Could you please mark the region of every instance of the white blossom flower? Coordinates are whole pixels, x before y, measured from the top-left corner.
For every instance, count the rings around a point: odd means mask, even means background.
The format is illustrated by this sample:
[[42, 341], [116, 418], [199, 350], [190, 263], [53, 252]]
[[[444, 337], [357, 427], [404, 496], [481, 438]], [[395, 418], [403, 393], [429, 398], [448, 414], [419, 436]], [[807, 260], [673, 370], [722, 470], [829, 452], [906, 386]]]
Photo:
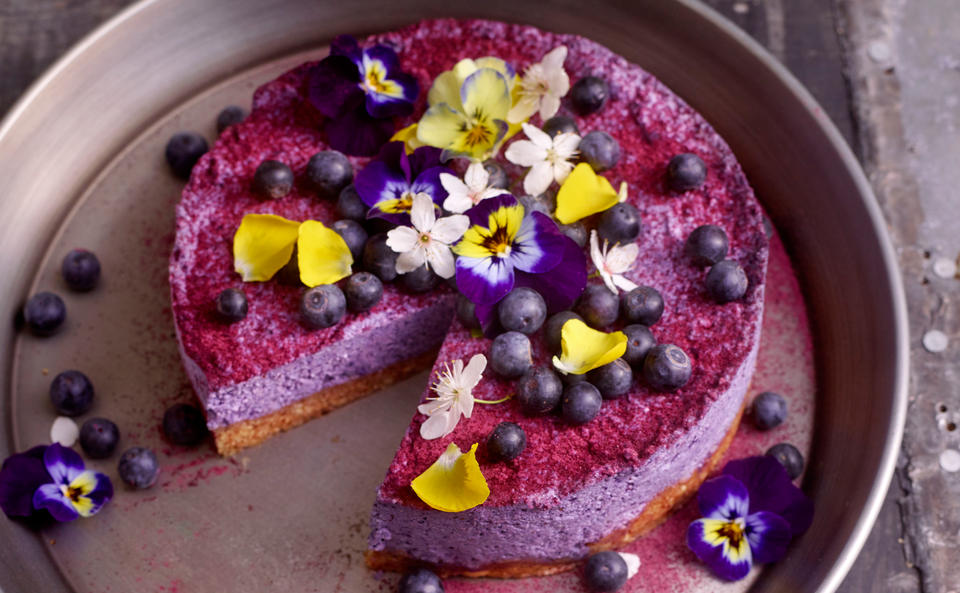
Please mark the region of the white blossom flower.
[[482, 200], [500, 195], [510, 193], [505, 189], [488, 187], [490, 175], [481, 162], [474, 161], [468, 166], [463, 181], [454, 175], [447, 173], [440, 173], [440, 181], [444, 189], [448, 192], [448, 196], [445, 200], [443, 206], [447, 211], [460, 214], [476, 205]]
[[567, 55], [567, 47], [558, 46], [545, 55], [540, 62], [529, 66], [519, 81], [519, 99], [507, 114], [508, 122], [517, 123], [525, 121], [539, 110], [540, 117], [545, 121], [557, 113], [560, 105], [560, 100], [570, 89], [569, 77], [563, 68], [563, 64]]
[[387, 245], [394, 251], [400, 254], [396, 262], [396, 271], [401, 274], [410, 272], [427, 263], [437, 275], [443, 278], [449, 278], [455, 274], [455, 262], [450, 246], [461, 238], [469, 226], [469, 218], [462, 213], [437, 220], [434, 202], [427, 193], [419, 193], [413, 196], [410, 214], [412, 227], [400, 226], [389, 231], [387, 235]]
[[560, 133], [552, 138], [540, 129], [525, 123], [521, 125], [529, 140], [519, 140], [512, 143], [505, 152], [505, 157], [512, 163], [530, 168], [524, 179], [523, 188], [526, 194], [535, 196], [543, 193], [554, 180], [561, 184], [573, 169], [574, 165], [570, 162], [577, 154], [580, 136], [573, 133]]
[[629, 270], [633, 265], [639, 254], [639, 247], [633, 242], [624, 246], [618, 244], [608, 248], [608, 242], [604, 240], [603, 250], [600, 249], [597, 231], [593, 230], [590, 237], [590, 252], [591, 258], [606, 287], [615, 294], [619, 294], [618, 288], [628, 292], [637, 287], [635, 283], [624, 277], [623, 273]]
[[465, 369], [462, 359], [457, 359], [446, 365], [431, 388], [438, 396], [426, 398], [428, 402], [418, 405], [418, 411], [429, 418], [420, 426], [420, 434], [422, 438], [429, 440], [443, 437], [451, 433], [459, 421], [461, 415], [467, 418], [471, 417], [475, 401], [472, 392], [481, 379], [487, 363], [486, 357], [482, 354], [476, 354], [470, 360]]

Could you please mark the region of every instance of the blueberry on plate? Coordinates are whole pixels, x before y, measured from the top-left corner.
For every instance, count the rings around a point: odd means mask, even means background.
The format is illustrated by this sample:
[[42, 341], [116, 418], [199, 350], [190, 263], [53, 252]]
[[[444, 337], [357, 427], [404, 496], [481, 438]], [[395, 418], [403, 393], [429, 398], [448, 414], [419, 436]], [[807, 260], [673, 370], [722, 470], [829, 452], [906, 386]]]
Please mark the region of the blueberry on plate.
[[556, 115], [547, 120], [543, 125], [542, 130], [551, 137], [561, 133], [571, 133], [580, 135], [580, 131], [574, 119], [568, 116], [562, 115]]
[[711, 298], [719, 304], [724, 304], [741, 299], [746, 293], [748, 286], [748, 279], [743, 269], [738, 263], [732, 260], [723, 260], [710, 268], [706, 278], [706, 289]]
[[202, 136], [193, 132], [180, 132], [171, 137], [165, 148], [165, 158], [173, 173], [178, 177], [184, 180], [188, 180], [192, 170], [196, 163], [208, 150], [208, 144]]
[[585, 566], [584, 577], [587, 588], [591, 591], [599, 593], [606, 593], [615, 591], [622, 587], [628, 577], [628, 567], [621, 555], [614, 551], [603, 551], [590, 556]]
[[335, 150], [326, 150], [313, 155], [308, 162], [306, 169], [306, 176], [320, 197], [327, 199], [333, 199], [338, 197], [343, 188], [352, 182], [354, 174], [352, 166], [345, 155]]
[[252, 188], [260, 197], [270, 199], [279, 199], [289, 194], [293, 187], [294, 181], [294, 175], [292, 169], [284, 163], [276, 160], [264, 160], [257, 168], [254, 174]]
[[707, 175], [707, 169], [703, 160], [694, 153], [682, 153], [671, 158], [667, 168], [666, 177], [668, 187], [677, 192], [684, 192], [698, 188], [705, 182]]
[[760, 394], [755, 397], [751, 406], [751, 416], [756, 427], [761, 430], [769, 430], [778, 426], [783, 423], [787, 416], [787, 404], [784, 398], [780, 394], [768, 391]]
[[529, 336], [537, 331], [543, 324], [546, 318], [547, 310], [546, 304], [543, 298], [537, 291], [527, 287], [516, 287], [497, 304], [498, 317], [502, 327], [508, 331], [518, 331]]
[[621, 357], [607, 364], [592, 370], [587, 375], [587, 381], [596, 387], [604, 399], [617, 399], [629, 391], [633, 380], [633, 373], [630, 365]]
[[336, 207], [336, 212], [339, 217], [345, 219], [354, 220], [361, 223], [365, 221], [368, 208], [362, 200], [356, 190], [355, 186], [351, 183], [343, 188], [338, 195]]
[[383, 285], [379, 278], [368, 272], [355, 272], [344, 281], [343, 292], [345, 296], [348, 309], [353, 312], [363, 312], [372, 308], [381, 300], [383, 293]]
[[602, 78], [595, 76], [587, 76], [578, 80], [571, 89], [570, 97], [573, 108], [579, 115], [584, 116], [599, 111], [605, 104], [610, 94], [608, 83]]
[[361, 260], [365, 244], [369, 238], [367, 232], [359, 222], [349, 219], [336, 220], [331, 224], [331, 228], [343, 238], [355, 262]]
[[235, 125], [243, 121], [247, 115], [246, 110], [239, 106], [235, 105], [230, 105], [221, 110], [216, 119], [216, 126], [218, 134], [222, 134], [223, 131], [230, 126]]
[[664, 309], [664, 302], [659, 292], [654, 288], [647, 286], [639, 286], [622, 296], [620, 304], [621, 312], [625, 320], [630, 323], [641, 324], [649, 327], [656, 323], [662, 316]]
[[614, 205], [601, 214], [597, 225], [597, 229], [600, 239], [605, 241], [611, 246], [618, 243], [624, 245], [634, 241], [639, 237], [642, 229], [640, 215], [637, 209], [629, 203], [622, 202]]
[[62, 260], [61, 273], [66, 283], [70, 289], [79, 292], [88, 292], [97, 286], [100, 277], [101, 267], [98, 258], [93, 252], [81, 249], [73, 249]]
[[559, 224], [558, 227], [562, 234], [575, 242], [578, 246], [582, 248], [586, 246], [588, 239], [589, 232], [582, 221], [578, 221], [568, 224]]
[[500, 422], [489, 435], [486, 443], [487, 451], [494, 461], [509, 461], [514, 459], [520, 455], [526, 446], [527, 442], [526, 435], [522, 428], [517, 424], [510, 422]]
[[80, 429], [79, 440], [82, 449], [87, 456], [94, 459], [103, 459], [111, 456], [116, 448], [119, 440], [119, 430], [115, 423], [105, 418], [91, 418], [84, 422]]
[[391, 282], [397, 278], [396, 263], [399, 254], [387, 245], [387, 235], [382, 233], [371, 236], [365, 244], [362, 256], [362, 263], [364, 268], [377, 276], [382, 282], [386, 283]]
[[526, 372], [518, 381], [516, 387], [516, 394], [518, 402], [525, 413], [532, 416], [546, 414], [554, 410], [559, 403], [563, 394], [563, 384], [557, 373], [546, 367], [535, 367]]
[[54, 334], [62, 325], [66, 317], [66, 308], [64, 302], [58, 295], [48, 292], [41, 292], [34, 295], [28, 300], [23, 309], [23, 315], [24, 321], [33, 334], [40, 336], [49, 336]]
[[718, 226], [709, 224], [699, 226], [691, 232], [685, 243], [684, 252], [696, 266], [704, 267], [716, 264], [726, 257], [729, 247], [729, 240], [724, 230]]
[[481, 325], [476, 315], [476, 308], [475, 304], [462, 294], [458, 294], [456, 306], [456, 314], [462, 325], [468, 329], [481, 329]]
[[121, 456], [117, 467], [119, 476], [128, 486], [139, 489], [147, 489], [156, 483], [160, 469], [156, 455], [152, 450], [144, 447], [132, 447], [124, 452]]
[[578, 147], [581, 157], [585, 161], [597, 172], [605, 171], [614, 167], [619, 161], [621, 154], [621, 149], [619, 143], [607, 131], [595, 130], [586, 134], [581, 140]]
[[683, 386], [689, 379], [692, 373], [692, 363], [687, 354], [678, 346], [671, 344], [660, 344], [650, 349], [644, 361], [643, 368], [643, 376], [647, 384], [652, 388], [658, 391], [673, 391]]
[[315, 329], [320, 329], [330, 327], [341, 321], [346, 312], [346, 299], [340, 288], [335, 285], [320, 285], [308, 289], [303, 293], [300, 303], [300, 313], [301, 319], [306, 326]]
[[580, 297], [575, 308], [577, 314], [590, 326], [597, 329], [601, 329], [614, 323], [617, 319], [620, 305], [617, 297], [605, 285], [588, 285]]
[[651, 331], [647, 326], [640, 324], [632, 324], [623, 328], [622, 330], [627, 337], [627, 348], [622, 358], [633, 367], [639, 369], [642, 365], [650, 349], [655, 346], [657, 342]]
[[184, 446], [191, 446], [201, 443], [208, 433], [206, 422], [203, 414], [200, 409], [195, 406], [184, 403], [179, 403], [173, 405], [165, 411], [162, 422], [163, 433], [171, 443]]
[[527, 372], [532, 366], [531, 346], [529, 338], [525, 334], [515, 331], [508, 331], [495, 337], [490, 346], [489, 359], [492, 370], [501, 377], [508, 379], [518, 378]]
[[483, 164], [484, 169], [486, 170], [489, 176], [487, 186], [493, 188], [506, 189], [509, 185], [509, 179], [504, 167], [495, 161], [491, 160], [486, 160]]
[[434, 288], [439, 284], [440, 278], [425, 264], [424, 264], [410, 272], [399, 275], [399, 282], [401, 287], [408, 292], [416, 294], [428, 292]]
[[398, 591], [400, 593], [445, 593], [441, 579], [436, 574], [425, 568], [417, 568], [405, 574], [400, 581]]
[[49, 396], [52, 404], [58, 413], [65, 416], [75, 417], [83, 414], [92, 408], [95, 392], [92, 383], [86, 375], [76, 370], [67, 370], [58, 374], [51, 383], [49, 390]]
[[248, 305], [246, 295], [241, 289], [233, 288], [229, 288], [222, 291], [218, 296], [216, 300], [216, 308], [218, 316], [226, 323], [232, 323], [240, 321], [246, 317], [248, 310]]
[[804, 460], [803, 456], [796, 447], [788, 443], [779, 443], [770, 448], [765, 454], [776, 458], [786, 470], [791, 480], [795, 479], [800, 476], [803, 471], [804, 465]]
[[576, 425], [585, 424], [595, 418], [601, 409], [603, 399], [598, 389], [590, 383], [585, 381], [569, 384], [565, 389], [562, 398], [562, 416], [568, 422]]

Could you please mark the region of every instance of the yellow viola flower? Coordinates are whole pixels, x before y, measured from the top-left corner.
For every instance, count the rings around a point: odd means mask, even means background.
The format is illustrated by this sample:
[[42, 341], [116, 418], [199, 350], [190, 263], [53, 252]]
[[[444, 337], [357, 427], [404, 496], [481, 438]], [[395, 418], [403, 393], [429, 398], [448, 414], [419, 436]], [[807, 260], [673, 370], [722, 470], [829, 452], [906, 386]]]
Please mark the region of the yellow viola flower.
[[620, 195], [605, 177], [597, 174], [588, 163], [579, 163], [567, 177], [561, 186], [556, 198], [557, 206], [555, 217], [563, 224], [569, 224], [591, 215], [608, 209], [620, 201]]
[[627, 344], [627, 336], [621, 331], [607, 333], [591, 328], [579, 319], [571, 319], [562, 325], [561, 334], [561, 356], [553, 356], [553, 364], [559, 371], [569, 374], [581, 375], [614, 361], [625, 353]]
[[420, 499], [432, 508], [445, 512], [461, 512], [475, 507], [483, 503], [489, 497], [490, 491], [476, 459], [478, 443], [474, 443], [467, 453], [463, 453], [455, 443], [451, 443], [435, 462], [426, 470], [411, 482], [411, 487]]

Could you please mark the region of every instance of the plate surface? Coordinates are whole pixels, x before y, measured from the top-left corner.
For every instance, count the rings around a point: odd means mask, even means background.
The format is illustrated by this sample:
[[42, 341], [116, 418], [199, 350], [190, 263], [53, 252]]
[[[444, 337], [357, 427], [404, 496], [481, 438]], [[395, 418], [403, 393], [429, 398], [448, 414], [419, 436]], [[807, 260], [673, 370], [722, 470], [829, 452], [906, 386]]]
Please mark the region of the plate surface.
[[[319, 47], [335, 34], [393, 28], [425, 16], [480, 16], [523, 22], [598, 40], [650, 70], [701, 111], [729, 142], [792, 251], [808, 291], [818, 364], [817, 436], [807, 488], [820, 505], [813, 529], [792, 549], [790, 559], [762, 575], [757, 590], [833, 590], [869, 531], [892, 468], [903, 416], [906, 336], [899, 280], [872, 196], [855, 162], [824, 115], [795, 81], [757, 51], [752, 42], [702, 9], [684, 3], [593, 7], [588, 15], [565, 1], [527, 7], [493, 0], [482, 7], [449, 2], [409, 2], [402, 7], [373, 1], [334, 7], [333, 3], [291, 1], [266, 11], [258, 2], [148, 2], [133, 8], [72, 51], [16, 106], [0, 130], [0, 172], [7, 181], [4, 220], [17, 220], [0, 237], [7, 285], [18, 288], [0, 296], [8, 312], [38, 287], [60, 289], [52, 265], [78, 239], [111, 259], [103, 288], [86, 297], [70, 299], [72, 323], [59, 344], [67, 344], [78, 368], [89, 370], [103, 399], [143, 423], [123, 428], [127, 445], [141, 439], [159, 443], [159, 416], [166, 404], [190, 397], [172, 346], [172, 327], [144, 311], [166, 300], [165, 268], [148, 258], [165, 258], [171, 237], [154, 235], [157, 229], [172, 229], [172, 204], [179, 186], [163, 172], [161, 148], [168, 133], [182, 125], [211, 120], [218, 107], [229, 101], [248, 103], [255, 81], [304, 58], [297, 51]], [[404, 410], [403, 426], [424, 376], [286, 435], [274, 445], [230, 461], [165, 450], [167, 482], [154, 500], [119, 496], [115, 512], [97, 519], [101, 530], [134, 528], [122, 519], [156, 513], [166, 520], [158, 529], [215, 543], [218, 549], [262, 550], [264, 575], [322, 575], [328, 566], [357, 561], [347, 551], [365, 538], [365, 524], [339, 508], [334, 492], [374, 487], [380, 476], [353, 471], [349, 456], [369, 461], [377, 449], [369, 434], [341, 433], [338, 422], [347, 415], [383, 418], [384, 401]], [[122, 557], [84, 565], [70, 554], [93, 526], [56, 532], [53, 557], [81, 590], [102, 590], [112, 582], [125, 584], [127, 589], [191, 591], [211, 576], [206, 570], [214, 557], [194, 556], [184, 564], [175, 549], [151, 544], [177, 540], [168, 533], [143, 531]], [[37, 386], [47, 384], [57, 358], [55, 341], [21, 340], [18, 357], [11, 329], [1, 344], [9, 392], [0, 401], [11, 439], [2, 444], [22, 448], [44, 435], [43, 415], [31, 415], [29, 407], [46, 396]], [[12, 590], [65, 590], [35, 537], [9, 522], [0, 523], [0, 538], [12, 544], [0, 552]], [[283, 505], [257, 461], [287, 474], [287, 489], [315, 485], [308, 464], [278, 447], [325, 460], [342, 476], [343, 483], [324, 490], [332, 499], [296, 513], [271, 513], [251, 500]], [[235, 516], [264, 513], [273, 533], [329, 532], [353, 534], [340, 545], [317, 545], [314, 538], [269, 539], [258, 521], [238, 521]], [[124, 373], [137, 361], [146, 361], [162, 380], [137, 382]], [[200, 495], [223, 513], [207, 513], [183, 502]], [[238, 577], [247, 562], [243, 553], [230, 559], [226, 573]], [[389, 451], [397, 429], [370, 425], [370, 434], [385, 434]], [[164, 582], [135, 581], [138, 575], [180, 575]], [[143, 192], [142, 168], [158, 172]], [[209, 100], [205, 120], [190, 110]], [[148, 566], [125, 566], [123, 559], [141, 558]], [[133, 329], [121, 342], [111, 327]], [[139, 172], [123, 175], [122, 168], [135, 162]], [[50, 125], [70, 113], [70, 125]], [[356, 590], [351, 582], [341, 583], [345, 590]]]

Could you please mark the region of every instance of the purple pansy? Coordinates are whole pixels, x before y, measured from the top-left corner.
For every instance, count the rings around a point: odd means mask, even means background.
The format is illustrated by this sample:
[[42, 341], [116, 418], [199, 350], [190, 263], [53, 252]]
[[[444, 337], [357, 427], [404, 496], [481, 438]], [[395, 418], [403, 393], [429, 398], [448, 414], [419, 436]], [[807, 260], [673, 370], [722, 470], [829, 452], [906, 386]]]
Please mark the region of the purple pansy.
[[400, 225], [409, 225], [413, 196], [419, 193], [426, 193], [439, 208], [448, 195], [440, 181], [440, 173], [450, 173], [449, 169], [440, 164], [441, 150], [431, 147], [422, 147], [407, 155], [404, 142], [389, 142], [382, 149], [376, 159], [372, 161], [356, 175], [355, 186], [357, 193], [370, 208], [368, 217], [378, 217]]
[[802, 534], [812, 523], [813, 503], [791, 481], [786, 471], [775, 458], [767, 456], [756, 456], [728, 463], [720, 476], [704, 482], [698, 493], [698, 504], [703, 517], [690, 524], [687, 534], [687, 546], [719, 577], [730, 581], [742, 579], [749, 573], [753, 563], [768, 563], [780, 560], [793, 537]]
[[47, 472], [43, 457], [48, 446], [37, 446], [25, 452], [12, 455], [5, 460], [0, 468], [0, 508], [10, 517], [31, 517], [38, 511], [33, 505], [33, 495], [39, 487], [52, 481], [51, 475]]
[[366, 49], [360, 48], [354, 37], [343, 35], [334, 39], [329, 56], [317, 64], [310, 73], [308, 84], [308, 95], [311, 102], [326, 118], [325, 128], [330, 146], [347, 154], [361, 156], [371, 156], [391, 137], [394, 128], [392, 117], [411, 114], [420, 88], [416, 78], [400, 70], [398, 57], [394, 50], [384, 45], [377, 45]]
[[64, 522], [73, 520], [79, 517], [89, 517], [95, 514], [112, 498], [113, 492], [112, 484], [108, 477], [101, 473], [85, 469], [82, 459], [75, 451], [55, 443], [46, 448], [43, 454], [43, 463], [51, 481], [38, 487], [32, 495], [33, 506], [37, 509], [45, 509], [58, 521]]

